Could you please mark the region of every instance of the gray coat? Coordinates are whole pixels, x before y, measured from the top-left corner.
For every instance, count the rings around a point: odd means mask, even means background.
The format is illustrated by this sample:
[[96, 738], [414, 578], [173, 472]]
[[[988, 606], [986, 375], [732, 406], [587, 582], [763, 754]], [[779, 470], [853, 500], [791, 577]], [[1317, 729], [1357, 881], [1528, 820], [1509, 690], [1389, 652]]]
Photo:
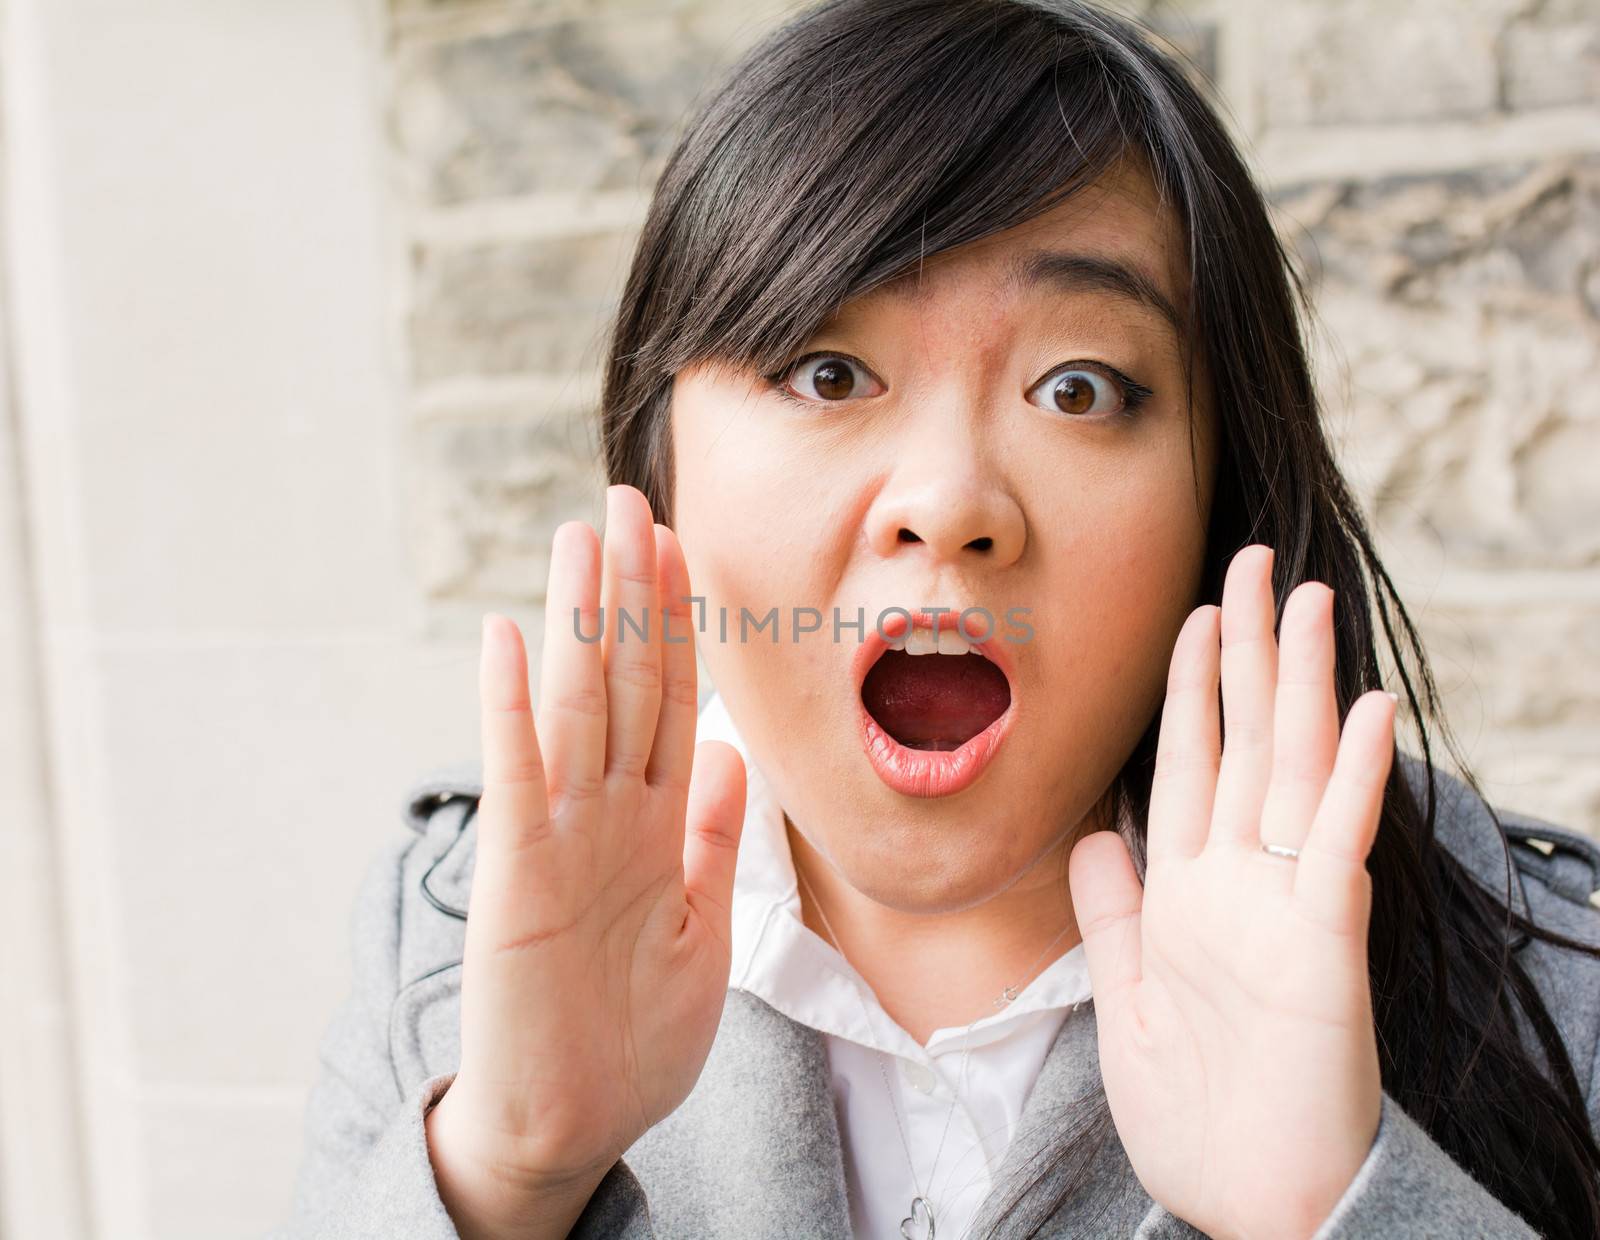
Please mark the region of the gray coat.
[[[432, 1178], [422, 1118], [459, 1065], [459, 984], [475, 837], [473, 810], [482, 787], [475, 767], [440, 773], [414, 786], [404, 804], [405, 831], [374, 861], [353, 910], [354, 983], [323, 1039], [321, 1073], [309, 1097], [293, 1216], [274, 1234], [279, 1240], [457, 1240]], [[632, 1145], [603, 1180], [572, 1235], [640, 1240], [749, 1240], [760, 1237], [848, 1240], [850, 1233], [843, 1161], [822, 1036], [745, 992], [729, 989], [718, 1033], [703, 1071], [686, 1102]], [[1315, 1240], [1352, 1237], [1533, 1237], [1535, 1233], [1465, 1172], [1385, 1092], [1377, 1138], [1359, 1174]], [[1516, 908], [1569, 935], [1600, 943], [1600, 847], [1584, 836], [1502, 809], [1515, 866], [1508, 877], [1501, 834], [1464, 785], [1440, 772], [1439, 839], [1492, 891], [1510, 894]], [[1021, 1235], [1053, 1193], [1047, 1179], [1003, 1231], [993, 1228], [1009, 1179], [1054, 1140], [1050, 1118], [1099, 1085], [1093, 1000], [1068, 1015], [1043, 1065], [972, 1236]], [[1201, 1233], [1151, 1201], [1114, 1138], [1099, 1151], [1091, 1182], [1045, 1222], [1042, 1236], [1195, 1237]], [[1565, 1040], [1595, 1127], [1600, 1132], [1600, 961], [1533, 942], [1520, 951]], [[1402, 753], [1408, 779], [1422, 780], [1421, 762]]]

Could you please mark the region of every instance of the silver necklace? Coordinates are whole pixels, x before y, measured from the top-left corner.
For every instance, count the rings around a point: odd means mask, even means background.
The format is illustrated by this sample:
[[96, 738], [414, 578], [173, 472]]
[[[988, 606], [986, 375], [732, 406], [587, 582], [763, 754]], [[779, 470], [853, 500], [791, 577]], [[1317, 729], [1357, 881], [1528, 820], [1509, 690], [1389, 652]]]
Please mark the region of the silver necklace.
[[[888, 1053], [880, 1052], [876, 1059], [907, 1160], [915, 1192], [908, 1216], [900, 1221], [900, 1232], [904, 1240], [935, 1240], [935, 1216], [927, 1194], [920, 1185], [906, 1134], [884, 1064]], [[971, 1047], [970, 1033], [981, 1016], [967, 1026], [957, 1083], [928, 1179], [928, 1189], [932, 1188], [948, 1130], [964, 1084], [966, 1064]], [[796, 873], [825, 927], [832, 945], [839, 955], [847, 960], [831, 924], [799, 866], [795, 866]], [[1005, 987], [992, 1003], [997, 1010], [1004, 1008], [1017, 998], [1029, 977], [1022, 982]], [[1070, 921], [1043, 950], [1029, 967], [1028, 977], [1042, 958], [1072, 927]], [[852, 991], [861, 1007], [866, 1025], [871, 1028], [871, 1017], [859, 989], [852, 978]], [[918, 1235], [907, 1229], [925, 1226], [925, 1230]]]

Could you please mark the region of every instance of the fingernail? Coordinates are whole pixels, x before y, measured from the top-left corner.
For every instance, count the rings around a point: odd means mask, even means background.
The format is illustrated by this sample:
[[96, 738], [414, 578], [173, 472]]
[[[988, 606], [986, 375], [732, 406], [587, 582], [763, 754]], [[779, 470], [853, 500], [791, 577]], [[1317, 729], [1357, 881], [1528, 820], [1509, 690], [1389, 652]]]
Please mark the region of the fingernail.
[[1398, 703], [1398, 694], [1391, 691], [1385, 691], [1388, 697], [1390, 697], [1393, 702]]

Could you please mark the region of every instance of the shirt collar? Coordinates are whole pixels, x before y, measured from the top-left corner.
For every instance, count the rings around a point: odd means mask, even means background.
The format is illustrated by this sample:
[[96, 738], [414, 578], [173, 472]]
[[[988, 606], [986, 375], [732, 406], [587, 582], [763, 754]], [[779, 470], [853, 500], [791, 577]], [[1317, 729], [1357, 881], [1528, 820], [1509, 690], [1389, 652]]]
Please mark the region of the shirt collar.
[[[923, 1050], [885, 1013], [860, 974], [831, 944], [803, 923], [797, 879], [781, 808], [719, 695], [714, 692], [699, 715], [696, 740], [723, 740], [738, 751], [746, 767], [746, 811], [738, 850], [732, 905], [733, 948], [729, 987], [749, 991], [800, 1023], [870, 1046], [906, 1054]], [[1086, 959], [1081, 942], [1055, 960], [1028, 984], [1011, 1004], [975, 1021], [968, 1036], [973, 1047], [1003, 1036], [1014, 1022], [1032, 1013], [1075, 1006], [1091, 996]], [[928, 1051], [964, 1043], [965, 1026], [937, 1029], [928, 1042]]]

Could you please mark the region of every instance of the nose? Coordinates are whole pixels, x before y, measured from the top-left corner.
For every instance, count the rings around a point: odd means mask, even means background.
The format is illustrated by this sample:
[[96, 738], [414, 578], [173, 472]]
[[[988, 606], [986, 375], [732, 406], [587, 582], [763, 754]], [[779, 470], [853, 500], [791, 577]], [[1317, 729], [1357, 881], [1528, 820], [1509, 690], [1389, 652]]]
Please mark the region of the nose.
[[959, 452], [903, 457], [869, 513], [867, 533], [873, 552], [883, 557], [912, 552], [930, 557], [936, 564], [992, 568], [1008, 566], [1021, 555], [1026, 535], [1026, 523], [1021, 509], [998, 470], [963, 444]]

